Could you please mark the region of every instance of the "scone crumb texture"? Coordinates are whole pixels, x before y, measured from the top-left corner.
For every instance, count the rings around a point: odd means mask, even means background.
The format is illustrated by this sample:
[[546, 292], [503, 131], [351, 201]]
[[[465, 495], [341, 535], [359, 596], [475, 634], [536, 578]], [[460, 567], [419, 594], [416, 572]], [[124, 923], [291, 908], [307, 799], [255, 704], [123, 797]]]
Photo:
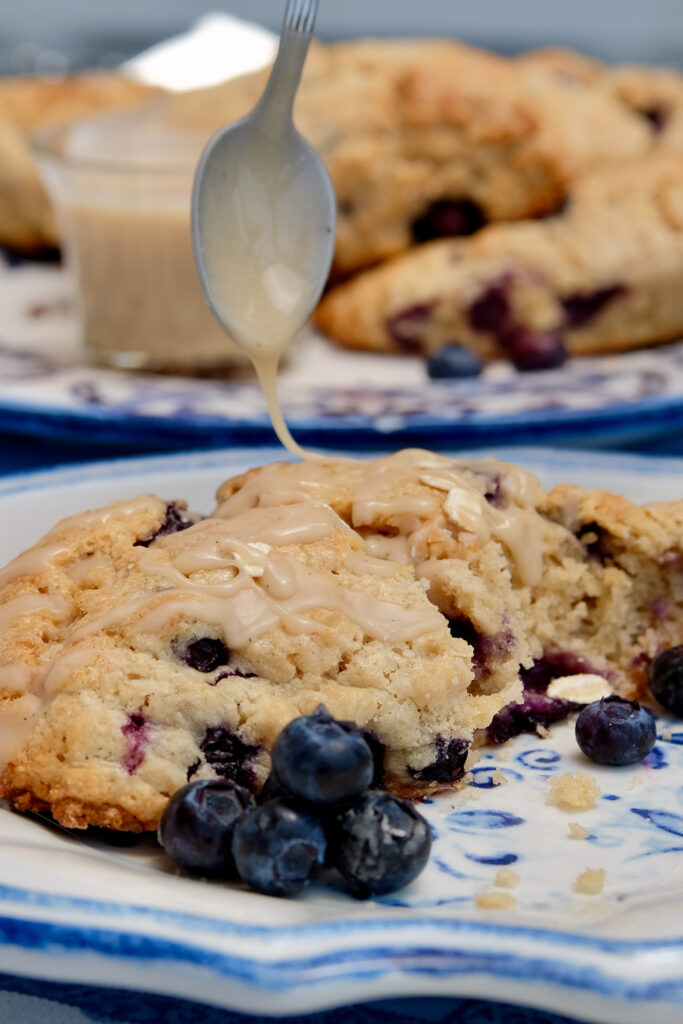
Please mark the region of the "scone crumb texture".
[[498, 871], [495, 877], [495, 885], [500, 888], [507, 889], [516, 889], [520, 883], [520, 877], [508, 867], [501, 867]]
[[583, 825], [577, 822], [569, 822], [568, 825], [570, 836], [574, 839], [587, 839], [590, 833]]
[[574, 883], [574, 891], [581, 894], [590, 895], [598, 895], [603, 891], [606, 874], [605, 869], [590, 869], [588, 868], [579, 874]]
[[588, 810], [595, 805], [601, 794], [601, 790], [593, 777], [583, 772], [568, 773], [550, 780], [550, 791], [547, 798], [547, 803], [568, 810]]
[[475, 894], [474, 901], [479, 908], [486, 910], [510, 910], [515, 908], [517, 904], [515, 896], [508, 892], [483, 890]]

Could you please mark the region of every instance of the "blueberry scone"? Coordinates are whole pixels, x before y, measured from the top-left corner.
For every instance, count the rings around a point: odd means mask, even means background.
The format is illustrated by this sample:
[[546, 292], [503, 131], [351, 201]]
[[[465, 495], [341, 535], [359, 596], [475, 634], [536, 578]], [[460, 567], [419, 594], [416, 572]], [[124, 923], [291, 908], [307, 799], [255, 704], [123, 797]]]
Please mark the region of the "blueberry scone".
[[[487, 738], [497, 743], [516, 733], [552, 724], [581, 703], [581, 684], [609, 688], [630, 698], [644, 692], [648, 665], [659, 651], [683, 641], [683, 502], [639, 506], [612, 494], [563, 485], [546, 494], [532, 474], [493, 459], [461, 460], [412, 449], [387, 458], [349, 464], [336, 460], [270, 465], [227, 482], [219, 491], [217, 516], [267, 506], [279, 495], [292, 502], [316, 499], [329, 503], [346, 522], [357, 530], [376, 557], [413, 565], [418, 578], [428, 581], [430, 597], [450, 623], [451, 632], [471, 645], [475, 670], [472, 691], [498, 694], [511, 700], [486, 728]], [[515, 693], [517, 672], [521, 668], [522, 694]]]
[[[370, 40], [311, 48], [295, 107], [299, 126], [318, 147], [330, 173], [339, 203], [335, 271], [342, 276], [435, 237], [472, 234], [488, 222], [540, 216], [559, 208], [576, 177], [596, 164], [634, 159], [650, 151], [650, 127], [604, 91], [578, 90], [560, 79], [523, 76], [512, 61], [450, 40]], [[212, 130], [247, 113], [260, 96], [268, 72], [260, 72], [215, 87], [168, 98], [169, 117], [184, 128]]]
[[65, 520], [0, 574], [0, 793], [20, 810], [47, 809], [67, 827], [94, 825], [134, 831], [154, 829], [170, 796], [190, 780], [227, 778], [258, 792], [270, 771], [270, 749], [284, 725], [324, 704], [335, 717], [354, 722], [370, 741], [376, 757], [376, 784], [413, 798], [456, 785], [464, 776], [473, 743], [494, 742], [559, 721], [598, 690], [638, 696], [653, 656], [683, 639], [683, 504], [673, 503], [638, 507], [617, 496], [562, 486], [547, 494], [531, 474], [493, 459], [461, 460], [410, 449], [387, 458], [358, 462], [333, 458], [297, 464], [272, 464], [224, 483], [213, 515], [203, 520], [189, 515], [181, 504], [145, 495]]
[[549, 78], [571, 84], [576, 88], [585, 87], [592, 92], [600, 91], [614, 99], [627, 110], [643, 119], [650, 129], [652, 148], [680, 152], [683, 147], [683, 76], [678, 72], [670, 69], [633, 65], [606, 66], [575, 51], [558, 48], [532, 51], [516, 57], [516, 64], [526, 78], [539, 81]]
[[57, 81], [39, 78], [0, 78], [0, 244], [19, 250], [30, 252], [59, 244], [59, 237], [52, 207], [38, 174], [30, 148], [30, 139], [34, 132], [65, 121], [110, 111], [138, 107], [156, 94], [156, 90], [131, 80], [119, 74], [93, 72], [88, 74], [70, 75]]
[[349, 346], [391, 352], [433, 353], [449, 343], [465, 344], [486, 359], [509, 357], [520, 366], [531, 365], [537, 353], [551, 356], [545, 365], [562, 361], [565, 349], [577, 355], [616, 351], [678, 339], [683, 333], [683, 300], [680, 285], [683, 269], [683, 156], [662, 153], [645, 161], [593, 172], [575, 185], [572, 201], [562, 214], [542, 221], [490, 226], [470, 239], [438, 241], [414, 250], [329, 292], [318, 309], [318, 323], [329, 336]]
[[370, 740], [377, 758], [377, 781], [396, 793], [417, 796], [454, 784], [463, 776], [472, 736], [488, 724], [504, 702], [502, 695], [472, 686], [476, 671], [468, 639], [453, 635], [410, 565], [384, 559], [327, 505], [316, 500], [193, 521], [180, 505], [144, 496], [65, 520], [0, 573], [0, 793], [19, 809], [47, 809], [67, 827], [94, 825], [137, 831], [155, 828], [169, 796], [191, 779], [229, 778], [258, 792], [269, 772], [269, 749], [286, 723], [324, 704], [335, 717], [355, 722]]

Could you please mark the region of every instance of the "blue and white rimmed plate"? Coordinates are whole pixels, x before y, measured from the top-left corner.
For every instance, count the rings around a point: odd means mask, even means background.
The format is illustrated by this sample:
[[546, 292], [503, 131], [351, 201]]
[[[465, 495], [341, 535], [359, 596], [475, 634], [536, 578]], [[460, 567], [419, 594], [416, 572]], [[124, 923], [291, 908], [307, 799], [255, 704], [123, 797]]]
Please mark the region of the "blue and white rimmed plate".
[[[480, 379], [455, 382], [429, 382], [421, 358], [396, 357], [346, 351], [311, 333], [305, 338], [282, 373], [281, 394], [287, 419], [299, 441], [310, 444], [374, 448], [386, 445], [388, 435], [404, 444], [460, 445], [560, 442], [593, 446], [652, 444], [655, 439], [675, 439], [683, 424], [683, 343], [634, 353], [573, 361], [558, 370], [523, 374], [502, 363], [490, 366]], [[68, 279], [59, 268], [24, 264], [0, 269], [0, 430], [82, 442], [109, 443], [153, 449], [272, 443], [273, 435], [262, 394], [255, 384], [117, 372], [88, 367], [78, 344]]]
[[[608, 770], [586, 764], [576, 749], [571, 729], [560, 724], [548, 739], [524, 736], [498, 751], [484, 753], [468, 789], [424, 806], [435, 833], [434, 853], [424, 874], [406, 890], [375, 902], [359, 903], [330, 888], [316, 887], [296, 901], [278, 901], [225, 885], [178, 877], [151, 842], [125, 849], [74, 839], [0, 807], [0, 960], [3, 972], [38, 978], [135, 989], [198, 1000], [236, 1010], [290, 1016], [334, 1006], [396, 996], [464, 996], [512, 1002], [605, 1024], [678, 1024], [683, 1018], [683, 722], [659, 721], [659, 743], [643, 766]], [[264, 448], [128, 460], [11, 478], [0, 483], [0, 565], [38, 538], [58, 517], [144, 490], [189, 499], [195, 508], [210, 508], [215, 487], [225, 477], [282, 453]], [[563, 480], [614, 489], [638, 499], [669, 499], [683, 494], [683, 462], [521, 449], [507, 454], [537, 472], [547, 486]], [[544, 802], [551, 776], [581, 769], [592, 772], [603, 793], [595, 809], [569, 814]], [[573, 882], [585, 870], [605, 871], [604, 891], [592, 896], [575, 893]], [[509, 893], [517, 904], [506, 910], [482, 910], [473, 899], [482, 891]], [[520, 878], [515, 889], [495, 889], [496, 874], [505, 867]], [[569, 821], [583, 824], [587, 838], [570, 838]]]

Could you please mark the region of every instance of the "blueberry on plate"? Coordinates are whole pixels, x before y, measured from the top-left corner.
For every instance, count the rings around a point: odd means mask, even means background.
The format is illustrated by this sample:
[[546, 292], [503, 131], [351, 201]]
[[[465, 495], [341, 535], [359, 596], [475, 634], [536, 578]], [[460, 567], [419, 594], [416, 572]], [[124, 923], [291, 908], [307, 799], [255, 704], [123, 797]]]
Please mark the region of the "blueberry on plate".
[[649, 683], [650, 691], [663, 707], [679, 717], [683, 717], [683, 646], [678, 646], [663, 651], [652, 661], [649, 672]]
[[247, 814], [235, 829], [232, 845], [233, 857], [240, 877], [255, 891], [262, 894], [281, 897], [293, 897], [312, 881], [325, 859], [326, 839], [322, 824], [304, 810], [295, 807], [283, 800], [273, 800]]
[[314, 713], [294, 719], [282, 730], [272, 749], [272, 767], [274, 775], [282, 786], [295, 797], [317, 807], [328, 807], [357, 796], [370, 786], [374, 772], [374, 763], [371, 749], [354, 723], [336, 721], [324, 706], [320, 706]]
[[451, 344], [442, 349], [427, 360], [427, 371], [430, 378], [435, 379], [445, 379], [470, 378], [478, 376], [482, 371], [482, 363], [475, 353], [466, 347], [455, 344]]
[[204, 780], [190, 783], [175, 793], [168, 802], [161, 818], [158, 830], [158, 840], [170, 858], [186, 870], [208, 876], [234, 877], [236, 873], [231, 850], [233, 831], [247, 810], [255, 806], [255, 801], [247, 790], [228, 780]]
[[577, 718], [575, 732], [578, 745], [584, 754], [596, 763], [614, 766], [623, 766], [642, 761], [653, 748], [656, 741], [656, 725], [654, 717], [638, 703], [613, 695], [592, 703], [583, 709]]
[[331, 848], [330, 861], [347, 882], [356, 898], [365, 898], [386, 894], [399, 889], [411, 882], [422, 870], [428, 861], [431, 848], [431, 832], [428, 824], [411, 803], [393, 796], [383, 791], [369, 791], [337, 817], [329, 831]]

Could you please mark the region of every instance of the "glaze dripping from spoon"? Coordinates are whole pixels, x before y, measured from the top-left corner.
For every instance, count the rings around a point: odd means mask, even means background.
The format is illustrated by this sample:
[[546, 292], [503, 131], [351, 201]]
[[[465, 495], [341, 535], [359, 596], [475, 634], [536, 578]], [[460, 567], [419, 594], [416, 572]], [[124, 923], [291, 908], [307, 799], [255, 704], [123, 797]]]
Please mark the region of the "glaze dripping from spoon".
[[277, 369], [282, 355], [312, 314], [327, 280], [333, 256], [337, 206], [331, 181], [317, 152], [300, 136], [293, 122], [293, 106], [317, 12], [318, 0], [288, 0], [277, 57], [261, 100], [247, 117], [220, 130], [207, 144], [196, 171], [192, 201], [192, 236], [197, 270], [207, 301], [218, 321], [252, 360], [264, 393], [274, 429], [284, 446], [300, 458], [314, 458], [294, 441], [285, 422], [277, 396]]

